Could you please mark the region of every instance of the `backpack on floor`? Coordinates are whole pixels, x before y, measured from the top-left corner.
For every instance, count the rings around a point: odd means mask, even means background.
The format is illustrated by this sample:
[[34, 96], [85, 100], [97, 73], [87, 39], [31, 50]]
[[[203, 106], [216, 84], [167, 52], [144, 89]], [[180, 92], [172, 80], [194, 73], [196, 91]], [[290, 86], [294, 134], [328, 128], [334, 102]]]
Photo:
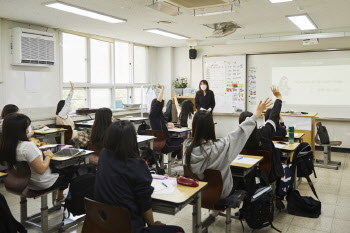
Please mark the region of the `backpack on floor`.
[[315, 142], [318, 144], [329, 144], [330, 142], [328, 132], [325, 126], [324, 125], [323, 127], [321, 122], [318, 122], [316, 125], [317, 129], [317, 133], [316, 135]]
[[146, 161], [151, 172], [152, 173], [156, 174], [163, 175], [165, 174], [165, 170], [160, 168], [157, 158], [157, 154], [152, 150], [148, 148], [142, 152], [141, 158], [145, 160]]
[[292, 171], [288, 166], [283, 164], [284, 172], [285, 175], [278, 181], [277, 186], [277, 195], [282, 199], [287, 195], [292, 185]]
[[139, 135], [144, 135], [146, 134], [146, 130], [149, 130], [150, 128], [150, 126], [146, 124], [145, 120], [144, 122], [143, 120], [141, 124], [138, 128], [137, 133]]
[[288, 204], [287, 205], [287, 209], [289, 214], [303, 217], [316, 218], [320, 217], [321, 211], [321, 203], [319, 200], [315, 200], [314, 198], [306, 196], [301, 196], [298, 190], [293, 190], [288, 194], [287, 199]]
[[81, 215], [86, 213], [85, 208], [84, 199], [85, 197], [93, 200], [94, 189], [96, 173], [96, 167], [91, 164], [87, 165], [81, 165], [77, 170], [75, 176], [72, 180], [70, 184], [69, 191], [65, 203], [64, 207], [68, 212], [68, 218], [71, 213], [74, 216]]

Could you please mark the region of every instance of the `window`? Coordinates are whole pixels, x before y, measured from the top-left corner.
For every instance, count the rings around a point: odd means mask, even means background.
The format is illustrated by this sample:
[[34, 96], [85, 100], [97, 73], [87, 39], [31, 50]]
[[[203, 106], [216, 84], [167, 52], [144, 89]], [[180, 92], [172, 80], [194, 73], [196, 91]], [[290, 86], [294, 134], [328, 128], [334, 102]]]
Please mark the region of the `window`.
[[148, 83], [148, 47], [140, 46], [134, 46], [134, 83]]
[[63, 77], [63, 82], [67, 82], [71, 81], [76, 83], [85, 82], [87, 81], [87, 52], [86, 50], [87, 42], [86, 38], [80, 36], [64, 33], [62, 35], [62, 43]]
[[[143, 104], [143, 106], [147, 106], [146, 99], [146, 94], [147, 88], [133, 88], [134, 90], [134, 94], [133, 103], [138, 104], [144, 103]], [[143, 99], [141, 99], [141, 89], [143, 89], [142, 96], [143, 94]]]
[[123, 103], [124, 104], [130, 103], [128, 101], [129, 98], [128, 97], [128, 89], [126, 88], [122, 88], [124, 89], [115, 89], [115, 100], [121, 100]]
[[130, 83], [130, 72], [131, 68], [130, 59], [130, 52], [129, 43], [119, 42], [115, 42], [115, 83]]
[[111, 69], [110, 65], [111, 61], [110, 48], [110, 43], [93, 39], [90, 40], [91, 58], [91, 83], [110, 83], [111, 79]]
[[91, 89], [91, 108], [99, 108], [106, 107], [111, 108], [111, 89], [104, 89], [100, 88], [102, 89]]
[[[79, 108], [83, 108], [87, 106], [87, 98], [86, 91], [85, 89], [77, 88], [74, 91], [74, 92], [71, 103], [72, 110], [75, 110]], [[66, 99], [70, 91], [70, 89], [63, 89], [63, 99]]]

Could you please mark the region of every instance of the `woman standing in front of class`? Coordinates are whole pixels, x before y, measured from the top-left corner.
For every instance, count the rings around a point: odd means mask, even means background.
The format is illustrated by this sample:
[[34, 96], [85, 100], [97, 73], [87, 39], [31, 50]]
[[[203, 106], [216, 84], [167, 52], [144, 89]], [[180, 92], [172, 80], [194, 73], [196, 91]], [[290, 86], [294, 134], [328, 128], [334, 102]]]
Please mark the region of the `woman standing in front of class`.
[[195, 99], [195, 105], [197, 110], [201, 110], [208, 111], [212, 113], [214, 109], [215, 105], [215, 99], [214, 92], [209, 89], [209, 85], [207, 81], [205, 80], [201, 80], [199, 84], [199, 89], [196, 94]]

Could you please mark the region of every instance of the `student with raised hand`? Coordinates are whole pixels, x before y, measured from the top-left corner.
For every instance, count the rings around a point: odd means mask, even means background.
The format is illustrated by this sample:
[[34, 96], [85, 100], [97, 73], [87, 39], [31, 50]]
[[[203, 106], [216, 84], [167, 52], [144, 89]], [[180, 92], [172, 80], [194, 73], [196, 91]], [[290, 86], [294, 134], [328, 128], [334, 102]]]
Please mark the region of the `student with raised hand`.
[[177, 96], [174, 92], [172, 95], [172, 96], [175, 101], [176, 110], [177, 110], [178, 121], [177, 123], [181, 125], [187, 125], [187, 122], [189, 117], [193, 117], [194, 111], [194, 106], [191, 100], [184, 100], [182, 103], [182, 107], [180, 107], [178, 101]]
[[94, 123], [92, 127], [90, 139], [89, 144], [89, 149], [95, 152], [89, 157], [89, 162], [94, 165], [97, 166], [99, 157], [99, 154], [103, 147], [103, 142], [107, 128], [112, 124], [112, 119], [113, 117], [111, 109], [107, 108], [101, 108], [96, 111], [95, 115], [95, 119]]
[[[141, 159], [138, 148], [136, 132], [133, 124], [128, 121], [118, 121], [111, 124], [107, 130], [104, 142], [104, 147], [100, 154], [95, 184], [94, 199], [99, 202], [128, 209], [130, 214], [133, 233], [171, 233], [184, 232], [180, 227], [172, 226], [166, 226], [160, 222], [154, 220], [152, 209], [152, 200], [151, 196], [155, 188], [151, 187], [152, 180], [152, 176], [145, 161]], [[149, 227], [144, 227], [146, 222]]]
[[[279, 118], [279, 122], [276, 126], [276, 128], [275, 135], [273, 136], [284, 137], [282, 138], [286, 137], [287, 133], [286, 127], [284, 123], [283, 118], [280, 112]], [[271, 109], [268, 109], [265, 113], [265, 121], [269, 120], [270, 112], [271, 114]]]
[[241, 151], [244, 145], [256, 126], [256, 121], [261, 115], [264, 110], [271, 106], [271, 100], [267, 98], [264, 102], [260, 101], [256, 111], [256, 114], [249, 117], [227, 136], [218, 140], [216, 139], [214, 123], [212, 114], [207, 111], [198, 111], [195, 115], [193, 121], [193, 127], [192, 132], [193, 138], [186, 140], [184, 144], [185, 156], [185, 160], [187, 167], [201, 179], [204, 179], [204, 171], [208, 169], [218, 170], [221, 172], [223, 183], [223, 189], [221, 197], [223, 199], [229, 196], [233, 191], [233, 180], [230, 168], [231, 163]]
[[88, 143], [88, 134], [83, 131], [79, 131], [75, 130], [75, 125], [73, 119], [68, 115], [72, 110], [71, 106], [71, 102], [74, 92], [74, 84], [70, 81], [71, 87], [71, 88], [66, 100], [60, 100], [58, 104], [57, 103], [56, 116], [56, 124], [59, 125], [64, 125], [71, 126], [72, 130], [72, 139], [76, 146], [77, 145], [78, 145], [82, 147], [86, 147]]
[[[163, 98], [164, 88], [164, 86], [159, 84], [156, 86], [161, 89], [160, 93], [157, 99], [152, 99], [151, 109], [149, 117], [151, 128], [154, 130], [160, 130], [165, 132], [166, 134], [166, 144], [164, 148], [162, 150], [163, 153], [168, 153], [172, 152], [172, 156], [173, 164], [176, 157], [180, 160], [182, 159], [182, 152], [181, 154], [183, 143], [183, 139], [181, 138], [171, 138], [168, 129], [168, 124], [166, 119], [163, 113], [164, 102]], [[173, 126], [172, 122], [169, 126], [169, 127], [173, 127]]]
[[[272, 92], [276, 98], [276, 101], [275, 101], [268, 118], [263, 126], [259, 128], [256, 127], [244, 147], [246, 149], [265, 150], [270, 152], [271, 160], [271, 170], [270, 174], [265, 174], [269, 176], [269, 181], [272, 182], [281, 177], [284, 176], [284, 173], [281, 161], [281, 153], [275, 147], [272, 141], [276, 131], [277, 126], [279, 125], [280, 115], [282, 104], [282, 96], [277, 86], [272, 86], [271, 89]], [[239, 121], [240, 123], [246, 120], [246, 118], [251, 117], [253, 114], [250, 112], [242, 112], [239, 117]]]
[[7, 163], [8, 168], [11, 168], [15, 166], [17, 162], [23, 161], [28, 162], [31, 171], [31, 175], [29, 183], [29, 188], [35, 190], [44, 190], [56, 188], [60, 188], [57, 194], [57, 202], [60, 203], [64, 201], [63, 190], [67, 188], [74, 174], [74, 170], [70, 167], [59, 169], [59, 173], [53, 173], [49, 165], [54, 154], [49, 150], [41, 152], [34, 143], [29, 141], [27, 136], [31, 122], [31, 120], [26, 115], [18, 113], [11, 113], [4, 118], [3, 125], [3, 132], [0, 139], [0, 160]]

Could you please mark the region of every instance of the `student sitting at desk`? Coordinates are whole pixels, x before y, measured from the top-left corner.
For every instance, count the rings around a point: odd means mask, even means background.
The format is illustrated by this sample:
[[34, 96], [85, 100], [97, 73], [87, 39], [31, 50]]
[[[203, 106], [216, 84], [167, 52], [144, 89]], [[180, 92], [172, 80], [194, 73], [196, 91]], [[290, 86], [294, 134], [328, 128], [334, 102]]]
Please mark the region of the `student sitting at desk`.
[[58, 188], [56, 203], [61, 204], [64, 200], [63, 190], [67, 188], [74, 174], [74, 170], [70, 167], [59, 170], [59, 173], [53, 173], [49, 165], [52, 158], [53, 154], [50, 150], [43, 152], [40, 151], [34, 143], [29, 141], [27, 135], [28, 134], [31, 121], [26, 115], [18, 113], [11, 113], [5, 117], [3, 124], [3, 132], [0, 139], [0, 161], [4, 161], [7, 162], [8, 167], [11, 168], [19, 161], [23, 161], [28, 162], [31, 171], [31, 175], [29, 183], [29, 188], [35, 190], [44, 190]]
[[92, 127], [90, 140], [89, 143], [89, 149], [95, 152], [89, 157], [89, 159], [90, 163], [95, 165], [96, 166], [97, 166], [99, 157], [99, 154], [103, 147], [103, 142], [107, 128], [112, 124], [112, 117], [113, 119], [112, 111], [108, 108], [101, 108], [96, 111], [95, 115], [95, 119], [94, 123]]
[[[2, 130], [2, 124], [3, 120], [8, 114], [13, 113], [17, 113], [19, 112], [19, 108], [16, 105], [12, 104], [7, 104], [9, 105], [5, 105], [2, 111], [0, 119], [0, 134]], [[32, 136], [34, 133], [34, 126], [33, 128], [30, 124], [29, 129], [29, 133], [27, 134], [28, 138]], [[39, 126], [38, 129], [45, 127], [45, 125], [41, 125], [43, 126]]]
[[[284, 172], [281, 161], [281, 152], [276, 149], [272, 141], [276, 131], [277, 126], [279, 125], [280, 113], [282, 105], [282, 96], [277, 86], [272, 86], [271, 89], [272, 92], [276, 98], [274, 105], [264, 126], [260, 127], [259, 129], [256, 127], [251, 135], [248, 140], [244, 147], [246, 149], [261, 150], [265, 150], [270, 152], [271, 160], [271, 170], [270, 174], [265, 174], [269, 176], [269, 181], [273, 182], [284, 175]], [[250, 112], [244, 112], [240, 114], [239, 121], [240, 123], [245, 121], [245, 119], [254, 115]]]
[[67, 114], [72, 111], [71, 106], [71, 102], [74, 92], [74, 86], [72, 82], [70, 82], [71, 86], [71, 89], [66, 99], [67, 100], [60, 100], [57, 106], [56, 115], [56, 124], [59, 125], [66, 125], [71, 126], [72, 130], [72, 139], [75, 145], [78, 145], [82, 147], [86, 147], [88, 143], [88, 134], [83, 131], [79, 131], [75, 130], [75, 125], [73, 119]]
[[198, 111], [195, 115], [193, 120], [192, 139], [187, 139], [184, 144], [185, 152], [185, 160], [187, 167], [201, 179], [203, 179], [205, 170], [210, 169], [219, 170], [221, 173], [223, 181], [223, 189], [221, 197], [223, 199], [229, 196], [234, 191], [233, 184], [233, 180], [230, 168], [231, 163], [241, 151], [244, 145], [256, 126], [256, 119], [261, 116], [262, 112], [271, 105], [271, 100], [266, 99], [263, 103], [260, 101], [255, 114], [248, 118], [239, 125], [237, 129], [233, 131], [227, 136], [218, 140], [216, 139], [214, 123], [212, 114], [207, 111]]
[[[132, 225], [133, 233], [169, 233], [184, 232], [180, 227], [172, 226], [166, 226], [160, 222], [155, 222], [153, 218], [152, 205], [152, 200], [151, 196], [154, 189], [151, 185], [152, 179], [149, 169], [145, 161], [141, 159], [138, 148], [136, 132], [133, 124], [128, 121], [116, 121], [107, 130], [103, 148], [100, 154], [95, 184], [94, 199], [100, 202], [128, 209], [130, 214]], [[149, 227], [144, 227], [146, 222]]]
[[175, 101], [175, 105], [177, 110], [178, 121], [177, 123], [181, 125], [187, 126], [188, 125], [187, 122], [189, 118], [189, 117], [193, 118], [194, 110], [194, 106], [191, 100], [184, 100], [182, 103], [182, 107], [180, 107], [178, 101], [177, 96], [174, 92], [172, 95], [172, 96]]
[[[279, 122], [276, 126], [276, 131], [274, 136], [280, 137], [284, 137], [283, 138], [287, 135], [286, 127], [283, 120], [281, 113], [280, 112], [279, 118]], [[271, 109], [268, 109], [265, 113], [265, 120], [266, 122], [269, 118], [271, 111]]]
[[[162, 150], [163, 153], [168, 153], [172, 152], [172, 161], [173, 163], [176, 156], [180, 161], [182, 158], [182, 153], [181, 155], [183, 140], [182, 138], [171, 138], [168, 129], [168, 124], [162, 110], [164, 106], [163, 94], [164, 92], [164, 86], [163, 86], [159, 84], [156, 86], [161, 89], [160, 93], [157, 99], [152, 100], [151, 111], [149, 117], [151, 128], [154, 130], [160, 130], [165, 132], [166, 134], [166, 144]], [[171, 123], [170, 122], [169, 127], [173, 127], [175, 126]]]

